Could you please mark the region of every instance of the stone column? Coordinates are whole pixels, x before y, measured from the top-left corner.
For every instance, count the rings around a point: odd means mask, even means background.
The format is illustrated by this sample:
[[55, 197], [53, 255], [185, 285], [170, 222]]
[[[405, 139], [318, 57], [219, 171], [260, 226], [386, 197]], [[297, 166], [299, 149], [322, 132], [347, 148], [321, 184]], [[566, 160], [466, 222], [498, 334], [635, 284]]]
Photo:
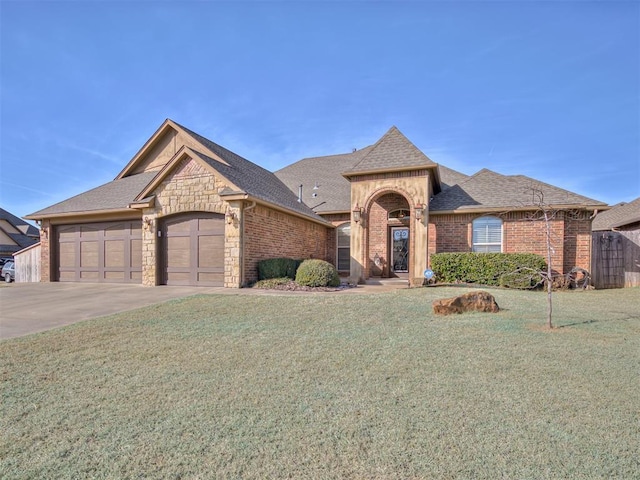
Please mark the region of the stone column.
[[155, 286], [159, 284], [157, 265], [158, 237], [158, 225], [159, 221], [153, 209], [145, 209], [142, 218], [142, 285], [147, 286]]
[[241, 288], [244, 280], [242, 269], [243, 262], [242, 247], [243, 219], [243, 201], [230, 201], [225, 216], [224, 270], [224, 286], [228, 288]]

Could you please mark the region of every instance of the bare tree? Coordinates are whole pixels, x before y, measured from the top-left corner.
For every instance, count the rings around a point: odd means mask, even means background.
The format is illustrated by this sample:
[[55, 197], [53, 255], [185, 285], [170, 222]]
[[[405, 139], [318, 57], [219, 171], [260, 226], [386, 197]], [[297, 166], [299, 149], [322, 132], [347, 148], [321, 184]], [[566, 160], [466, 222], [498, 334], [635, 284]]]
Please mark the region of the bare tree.
[[552, 320], [553, 306], [552, 298], [553, 284], [552, 257], [555, 252], [551, 225], [552, 220], [557, 217], [558, 211], [553, 209], [544, 202], [544, 193], [541, 189], [531, 186], [532, 203], [538, 210], [534, 213], [544, 220], [545, 230], [545, 240], [547, 268], [546, 272], [539, 272], [546, 284], [547, 294], [547, 325], [552, 330], [553, 326]]

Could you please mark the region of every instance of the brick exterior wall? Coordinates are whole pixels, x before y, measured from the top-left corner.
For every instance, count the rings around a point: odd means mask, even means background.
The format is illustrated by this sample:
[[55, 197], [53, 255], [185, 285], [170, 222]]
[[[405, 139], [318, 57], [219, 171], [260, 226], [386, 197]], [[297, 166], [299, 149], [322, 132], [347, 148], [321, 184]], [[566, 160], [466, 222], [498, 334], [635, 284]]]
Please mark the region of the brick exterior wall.
[[[551, 221], [551, 235], [553, 247], [552, 267], [556, 272], [565, 273], [575, 266], [590, 269], [590, 235], [591, 223], [588, 211], [576, 215], [563, 212], [558, 212]], [[545, 222], [537, 212], [507, 212], [509, 213], [494, 215], [503, 219], [503, 253], [532, 253], [547, 257]], [[432, 213], [429, 218], [429, 237], [428, 248], [429, 254], [449, 252], [472, 252], [472, 222], [485, 214], [452, 214], [440, 215]]]
[[256, 282], [258, 278], [257, 265], [260, 260], [271, 258], [284, 257], [305, 259], [314, 258], [331, 261], [328, 238], [335, 235], [335, 230], [330, 227], [325, 227], [312, 221], [308, 220], [263, 206], [258, 205], [244, 214], [244, 277], [246, 283]]
[[564, 240], [565, 244], [564, 263], [564, 271], [567, 272], [576, 266], [590, 271], [591, 247], [592, 243], [591, 236], [591, 212], [565, 213], [564, 228]]
[[43, 220], [41, 226], [42, 231], [40, 236], [41, 248], [41, 263], [40, 267], [41, 275], [40, 282], [49, 282], [53, 281], [53, 271], [51, 251], [51, 246], [52, 238], [55, 234], [49, 220]]

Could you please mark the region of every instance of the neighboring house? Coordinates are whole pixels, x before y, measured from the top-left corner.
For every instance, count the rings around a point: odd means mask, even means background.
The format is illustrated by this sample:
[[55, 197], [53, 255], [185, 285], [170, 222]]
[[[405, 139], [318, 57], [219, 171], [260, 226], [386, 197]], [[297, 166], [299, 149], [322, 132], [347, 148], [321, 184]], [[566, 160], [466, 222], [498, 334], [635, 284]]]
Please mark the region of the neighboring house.
[[471, 177], [434, 163], [393, 126], [377, 143], [351, 153], [305, 159], [272, 173], [172, 121], [167, 119], [119, 174], [116, 180], [25, 217], [43, 222], [41, 281], [133, 282], [148, 285], [168, 284], [211, 285], [238, 288], [257, 280], [257, 261], [272, 257], [321, 258], [331, 262], [352, 281], [363, 281], [374, 276], [407, 278], [411, 284], [420, 284], [431, 253], [460, 251], [545, 252], [544, 222], [533, 218], [536, 207], [531, 196], [531, 187], [544, 192], [545, 202], [560, 210], [552, 222], [555, 245], [552, 268], [562, 273], [576, 265], [589, 268], [591, 219], [594, 210], [607, 208], [606, 204], [521, 176], [505, 176], [483, 169]]
[[39, 241], [39, 232], [37, 228], [12, 214], [4, 209], [0, 208], [0, 257], [10, 257], [15, 253], [36, 243]]
[[593, 233], [592, 238], [593, 244], [592, 271], [593, 281], [596, 288], [610, 288], [640, 286], [640, 197], [631, 202], [617, 204], [610, 209], [598, 214], [593, 221]]

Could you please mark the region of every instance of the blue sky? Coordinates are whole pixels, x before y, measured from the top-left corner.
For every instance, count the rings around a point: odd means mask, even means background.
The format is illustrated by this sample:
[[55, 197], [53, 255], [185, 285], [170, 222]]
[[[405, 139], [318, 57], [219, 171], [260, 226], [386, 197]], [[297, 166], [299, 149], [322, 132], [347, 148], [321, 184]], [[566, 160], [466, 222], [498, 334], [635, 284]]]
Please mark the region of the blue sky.
[[394, 124], [434, 161], [471, 175], [485, 166], [502, 174], [524, 174], [608, 203], [632, 200], [640, 195], [640, 3], [563, 1], [427, 2], [190, 2], [0, 1], [1, 122], [0, 127], [0, 205], [20, 217], [113, 179], [167, 116], [268, 169], [275, 170], [304, 157], [341, 153], [372, 144]]

